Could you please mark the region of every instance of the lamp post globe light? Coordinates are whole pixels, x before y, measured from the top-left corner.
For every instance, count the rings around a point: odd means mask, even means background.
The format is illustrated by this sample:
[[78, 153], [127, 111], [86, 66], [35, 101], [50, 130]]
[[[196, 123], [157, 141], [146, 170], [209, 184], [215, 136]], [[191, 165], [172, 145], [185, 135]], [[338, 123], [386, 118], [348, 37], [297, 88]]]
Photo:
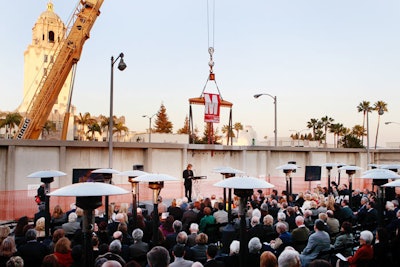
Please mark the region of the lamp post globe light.
[[113, 162], [113, 158], [112, 160], [113, 154], [113, 129], [114, 127], [113, 122], [114, 124], [113, 117], [113, 96], [114, 76], [114, 65], [118, 60], [119, 59], [118, 69], [121, 71], [125, 70], [127, 66], [124, 61], [123, 59], [125, 54], [121, 53], [120, 53], [118, 57], [115, 60], [113, 56], [111, 58], [111, 69], [110, 90], [110, 109], [109, 124], [108, 128], [109, 132], [109, 168], [112, 168]]
[[158, 115], [156, 114], [158, 113], [154, 114], [150, 116], [146, 115], [142, 115], [143, 118], [148, 118], [149, 120], [149, 126], [148, 141], [150, 144], [151, 140], [151, 127], [152, 123], [150, 122], [152, 122], [152, 118], [156, 115]]
[[60, 171], [54, 170], [46, 170], [42, 171], [39, 171], [32, 173], [27, 176], [27, 178], [41, 178], [41, 182], [44, 183], [45, 205], [45, 237], [48, 238], [50, 233], [49, 234], [50, 228], [50, 183], [54, 182], [54, 177], [64, 176], [68, 174], [65, 173]]
[[273, 96], [267, 93], [259, 93], [261, 94], [256, 94], [255, 93], [254, 98], [257, 98], [256, 99], [263, 95], [265, 95], [271, 97], [274, 101], [274, 142], [275, 148], [277, 145], [277, 96]]
[[92, 238], [92, 234], [95, 222], [94, 214], [94, 210], [102, 205], [102, 196], [117, 195], [130, 193], [128, 191], [119, 187], [110, 184], [94, 182], [85, 182], [83, 183], [77, 183], [60, 188], [48, 194], [52, 196], [76, 196], [76, 205], [84, 210], [82, 229], [83, 237], [83, 266], [92, 267], [94, 262], [93, 255]]

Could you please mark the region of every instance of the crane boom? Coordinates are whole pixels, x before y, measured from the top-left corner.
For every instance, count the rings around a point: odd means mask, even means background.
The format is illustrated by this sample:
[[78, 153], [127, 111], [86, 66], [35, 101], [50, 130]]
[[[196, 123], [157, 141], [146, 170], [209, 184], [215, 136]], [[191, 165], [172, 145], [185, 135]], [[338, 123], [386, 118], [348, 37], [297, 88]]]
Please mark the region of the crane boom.
[[67, 34], [67, 37], [62, 42], [59, 49], [55, 52], [55, 60], [49, 67], [47, 73], [44, 74], [39, 84], [38, 88], [29, 105], [24, 118], [21, 122], [18, 130], [14, 138], [17, 139], [38, 139], [55, 103], [62, 88], [71, 70], [73, 65], [79, 61], [83, 46], [85, 42], [90, 36], [90, 31], [100, 13], [100, 8], [104, 0], [80, 0], [73, 16], [73, 25]]

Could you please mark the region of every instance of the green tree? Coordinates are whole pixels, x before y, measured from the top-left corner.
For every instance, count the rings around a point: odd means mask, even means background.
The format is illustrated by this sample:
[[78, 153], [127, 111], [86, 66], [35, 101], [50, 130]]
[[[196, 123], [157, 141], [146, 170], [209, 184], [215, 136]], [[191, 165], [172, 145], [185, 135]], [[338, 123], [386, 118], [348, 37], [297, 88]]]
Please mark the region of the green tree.
[[188, 116], [186, 116], [185, 119], [183, 127], [178, 130], [177, 133], [180, 134], [188, 134], [190, 133], [189, 122]]
[[239, 131], [242, 130], [243, 130], [243, 126], [240, 122], [236, 122], [236, 124], [235, 122], [233, 128], [236, 132], [236, 137], [239, 138]]
[[48, 120], [47, 120], [44, 125], [43, 127], [43, 131], [47, 133], [48, 135], [51, 132], [55, 132], [56, 130], [56, 123], [52, 121]]
[[159, 111], [158, 110], [155, 122], [155, 127], [154, 132], [159, 133], [172, 133], [173, 127], [173, 125], [171, 121], [169, 121], [165, 106], [163, 105], [165, 104], [161, 104]]
[[203, 137], [200, 139], [200, 143], [205, 144], [220, 144], [221, 136], [218, 135], [218, 128], [215, 128], [214, 130], [213, 123], [206, 123], [204, 129], [203, 133]]
[[362, 148], [364, 147], [361, 140], [352, 134], [347, 134], [341, 139], [341, 143], [343, 148]]
[[383, 101], [376, 101], [378, 102], [374, 103], [373, 109], [378, 112], [378, 120], [376, 133], [375, 144], [375, 150], [377, 147], [378, 135], [380, 124], [380, 119], [383, 114], [388, 111], [387, 107], [387, 103], [386, 103]]
[[[372, 107], [370, 106], [370, 102], [368, 101], [361, 101], [357, 107], [357, 111], [363, 113], [363, 122], [362, 127], [365, 128], [365, 124], [367, 113], [370, 113], [372, 111]], [[362, 143], [364, 143], [364, 136], [362, 136]]]
[[338, 147], [339, 143], [339, 139], [343, 126], [343, 124], [337, 123], [333, 124], [331, 124], [329, 128], [330, 133], [333, 133], [334, 137], [334, 146], [337, 147]]

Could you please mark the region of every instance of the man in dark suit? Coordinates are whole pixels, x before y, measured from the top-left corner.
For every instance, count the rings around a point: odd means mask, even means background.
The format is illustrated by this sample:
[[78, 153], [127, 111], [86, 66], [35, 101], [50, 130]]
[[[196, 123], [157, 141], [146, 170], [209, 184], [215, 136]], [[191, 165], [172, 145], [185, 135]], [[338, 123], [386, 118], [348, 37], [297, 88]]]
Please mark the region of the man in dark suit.
[[191, 196], [192, 192], [192, 180], [194, 175], [192, 169], [192, 164], [188, 164], [186, 170], [183, 171], [183, 175], [185, 190], [185, 195], [188, 199], [189, 202], [192, 202]]
[[222, 261], [217, 261], [215, 258], [218, 252], [218, 248], [216, 245], [212, 244], [209, 244], [206, 252], [207, 258], [206, 264], [205, 262], [204, 267], [224, 267], [225, 265], [226, 264]]

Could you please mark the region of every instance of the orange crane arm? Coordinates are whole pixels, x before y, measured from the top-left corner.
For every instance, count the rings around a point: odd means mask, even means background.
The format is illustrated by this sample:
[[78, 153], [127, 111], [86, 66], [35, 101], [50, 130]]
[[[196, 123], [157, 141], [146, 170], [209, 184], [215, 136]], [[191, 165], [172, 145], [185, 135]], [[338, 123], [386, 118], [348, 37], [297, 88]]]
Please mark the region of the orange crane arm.
[[100, 13], [100, 8], [104, 0], [81, 0], [75, 12], [73, 25], [60, 47], [55, 53], [55, 60], [53, 64], [49, 66], [47, 73], [42, 78], [39, 84], [37, 92], [32, 99], [29, 106], [25, 118], [22, 120], [14, 139], [38, 139], [42, 131], [43, 126], [48, 118], [66, 79], [71, 70], [73, 65], [79, 61], [83, 46], [85, 42], [90, 36], [90, 31]]

